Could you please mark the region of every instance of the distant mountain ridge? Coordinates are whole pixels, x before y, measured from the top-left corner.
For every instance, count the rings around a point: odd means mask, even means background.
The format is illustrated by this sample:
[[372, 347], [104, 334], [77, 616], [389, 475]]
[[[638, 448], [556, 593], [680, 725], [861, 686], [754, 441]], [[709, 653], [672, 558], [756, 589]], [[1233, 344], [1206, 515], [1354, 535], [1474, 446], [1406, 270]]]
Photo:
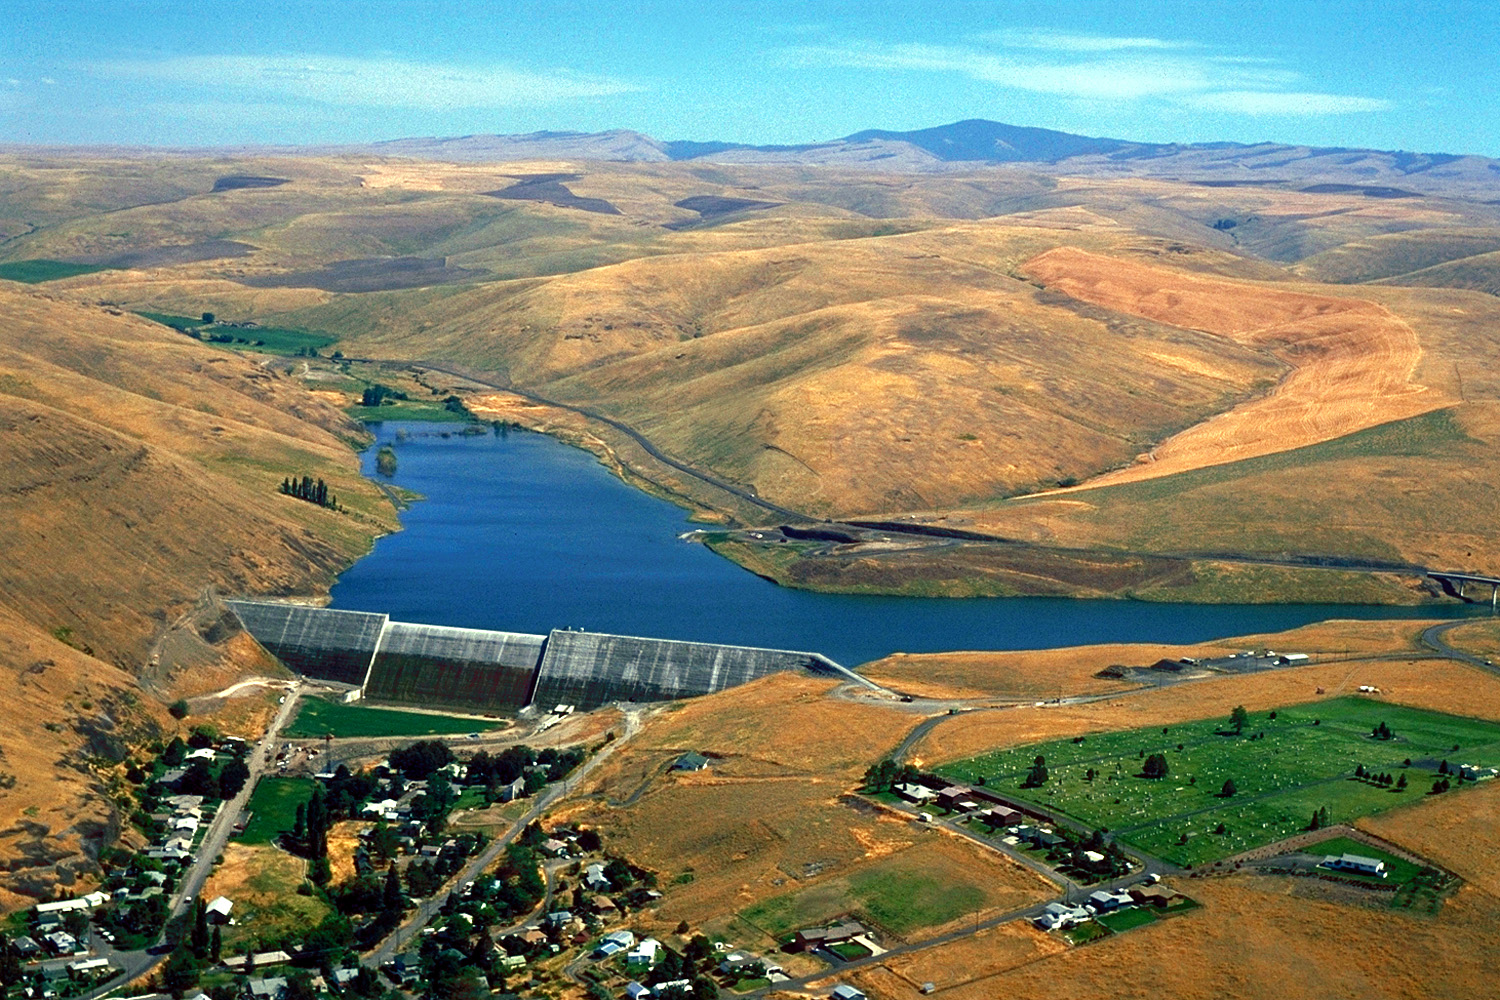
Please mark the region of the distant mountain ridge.
[[1500, 199], [1500, 161], [1474, 155], [1299, 146], [1268, 142], [1150, 143], [972, 119], [934, 127], [907, 131], [868, 129], [825, 142], [793, 145], [761, 145], [710, 140], [661, 140], [627, 129], [593, 133], [545, 131], [523, 134], [401, 139], [341, 149], [372, 154], [475, 162], [536, 159], [635, 162], [691, 161], [839, 166], [867, 170], [921, 172], [966, 169], [992, 164], [1033, 164], [1048, 171], [1089, 176], [1139, 177], [1187, 180], [1212, 186], [1346, 184], [1373, 197], [1439, 194]]

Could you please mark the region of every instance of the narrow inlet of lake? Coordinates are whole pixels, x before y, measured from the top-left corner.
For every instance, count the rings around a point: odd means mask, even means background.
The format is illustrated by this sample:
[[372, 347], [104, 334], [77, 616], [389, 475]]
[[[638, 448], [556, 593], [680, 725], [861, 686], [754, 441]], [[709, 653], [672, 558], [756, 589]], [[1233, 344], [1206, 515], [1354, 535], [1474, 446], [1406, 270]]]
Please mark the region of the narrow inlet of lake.
[[372, 553], [347, 570], [332, 589], [332, 607], [385, 613], [399, 621], [534, 633], [570, 627], [617, 634], [816, 651], [850, 667], [897, 651], [1006, 650], [1120, 642], [1189, 643], [1230, 636], [1274, 632], [1329, 618], [1432, 618], [1464, 614], [1473, 608], [1324, 605], [1209, 605], [1045, 598], [925, 598], [824, 594], [781, 588], [678, 536], [694, 527], [683, 510], [624, 484], [588, 454], [544, 435], [518, 431], [465, 436], [461, 424], [387, 423], [373, 427], [379, 441], [365, 454], [365, 474], [375, 477], [375, 451], [388, 443], [399, 457], [393, 483], [426, 496], [400, 516], [405, 530], [378, 540]]

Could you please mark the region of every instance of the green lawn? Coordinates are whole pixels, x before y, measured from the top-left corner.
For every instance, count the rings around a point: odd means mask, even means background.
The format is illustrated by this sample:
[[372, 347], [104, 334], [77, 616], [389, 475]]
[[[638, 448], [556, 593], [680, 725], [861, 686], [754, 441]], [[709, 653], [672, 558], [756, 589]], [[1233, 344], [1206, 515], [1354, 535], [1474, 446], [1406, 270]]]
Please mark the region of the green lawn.
[[285, 731], [285, 736], [297, 738], [319, 738], [330, 734], [337, 737], [408, 736], [453, 735], [501, 728], [503, 723], [370, 707], [308, 697], [300, 704], [295, 718]]
[[[1500, 764], [1500, 724], [1350, 697], [1278, 710], [1275, 721], [1266, 712], [1254, 713], [1242, 735], [1229, 732], [1226, 716], [1177, 725], [1090, 735], [1081, 742], [1065, 740], [998, 751], [937, 768], [941, 775], [971, 784], [979, 780], [1007, 795], [1044, 805], [1096, 827], [1109, 829], [1131, 845], [1180, 864], [1202, 864], [1304, 831], [1314, 811], [1326, 806], [1333, 822], [1344, 822], [1420, 799], [1431, 787], [1437, 760]], [[1385, 788], [1352, 778], [1359, 763], [1374, 771], [1408, 775], [1408, 789]], [[1166, 779], [1153, 780], [1139, 776], [1145, 756], [1163, 752], [1170, 768]], [[1020, 787], [1036, 756], [1044, 756], [1050, 777], [1040, 788]], [[1382, 721], [1395, 732], [1392, 741], [1374, 740], [1369, 733]], [[1233, 798], [1219, 797], [1228, 778], [1237, 786]], [[1088, 769], [1097, 771], [1093, 781], [1085, 780]], [[1417, 766], [1404, 768], [1407, 757]]]
[[1114, 932], [1122, 932], [1154, 922], [1157, 918], [1155, 913], [1147, 907], [1135, 907], [1117, 911], [1097, 917], [1098, 922]]
[[272, 844], [283, 832], [291, 830], [294, 825], [297, 806], [305, 804], [311, 799], [314, 782], [310, 779], [267, 777], [258, 783], [248, 803], [251, 818], [239, 840], [246, 844]]
[[77, 264], [45, 259], [32, 259], [0, 264], [0, 279], [26, 283], [39, 283], [102, 271], [108, 269], [98, 265]]

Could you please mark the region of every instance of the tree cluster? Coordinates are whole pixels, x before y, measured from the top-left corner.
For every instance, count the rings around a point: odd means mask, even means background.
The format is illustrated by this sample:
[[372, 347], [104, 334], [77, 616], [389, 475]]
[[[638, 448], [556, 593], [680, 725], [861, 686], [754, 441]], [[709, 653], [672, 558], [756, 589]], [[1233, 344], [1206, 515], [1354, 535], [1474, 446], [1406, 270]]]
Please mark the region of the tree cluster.
[[1386, 722], [1382, 721], [1372, 729], [1372, 737], [1379, 740], [1383, 740], [1387, 741], [1393, 739], [1395, 735]]
[[311, 477], [304, 475], [299, 479], [285, 478], [280, 487], [280, 493], [330, 509], [337, 509], [336, 496], [330, 493], [326, 482], [320, 478], [314, 481]]
[[864, 787], [871, 792], [888, 792], [894, 785], [910, 783], [920, 780], [922, 774], [918, 768], [910, 764], [900, 765], [894, 759], [887, 758], [867, 768], [864, 778]]
[[375, 383], [363, 390], [360, 406], [368, 407], [377, 407], [383, 405], [388, 401], [405, 400], [409, 398], [406, 393], [381, 384]]
[[399, 772], [408, 780], [425, 780], [435, 772], [453, 762], [455, 758], [450, 748], [440, 740], [427, 740], [418, 742], [392, 752], [388, 757], [391, 768]]
[[1323, 806], [1315, 810], [1313, 814], [1307, 829], [1311, 831], [1319, 830], [1331, 825], [1330, 813], [1327, 807]]
[[1142, 776], [1149, 779], [1159, 780], [1169, 776], [1169, 764], [1164, 753], [1153, 753], [1145, 758], [1142, 770]]

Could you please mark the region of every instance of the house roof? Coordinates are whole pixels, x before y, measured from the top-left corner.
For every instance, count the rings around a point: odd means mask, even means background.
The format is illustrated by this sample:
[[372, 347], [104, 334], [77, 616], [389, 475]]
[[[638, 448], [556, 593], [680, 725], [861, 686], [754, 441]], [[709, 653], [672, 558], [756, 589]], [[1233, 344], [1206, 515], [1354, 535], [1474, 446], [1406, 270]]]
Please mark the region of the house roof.
[[227, 916], [233, 908], [233, 902], [225, 896], [220, 895], [207, 905], [206, 912], [221, 914]]

